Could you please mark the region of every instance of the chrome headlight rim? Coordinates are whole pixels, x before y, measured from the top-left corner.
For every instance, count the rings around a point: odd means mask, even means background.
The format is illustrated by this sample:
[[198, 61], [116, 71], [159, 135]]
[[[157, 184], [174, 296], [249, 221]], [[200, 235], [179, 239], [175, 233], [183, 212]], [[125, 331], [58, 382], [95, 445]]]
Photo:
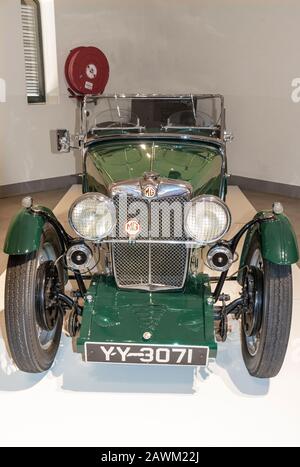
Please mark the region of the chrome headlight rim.
[[[105, 238], [109, 237], [113, 233], [117, 223], [116, 218], [116, 214], [115, 207], [112, 200], [108, 197], [100, 193], [89, 192], [81, 196], [74, 201], [71, 206], [69, 210], [68, 217], [69, 224], [76, 234], [82, 239], [95, 243], [99, 243]], [[112, 219], [112, 225], [108, 232], [104, 235], [100, 237], [93, 237], [83, 236], [78, 230], [74, 224], [72, 217], [73, 212], [77, 205], [87, 199], [93, 199], [105, 204], [110, 212]]]
[[[213, 245], [224, 238], [224, 237], [228, 232], [232, 224], [232, 216], [230, 211], [228, 207], [224, 201], [220, 198], [214, 195], [207, 195], [203, 194], [205, 195], [200, 195], [192, 199], [191, 200], [185, 214], [185, 220], [184, 225], [185, 231], [189, 238], [196, 242], [200, 246], [208, 246]], [[209, 241], [203, 242], [196, 239], [194, 235], [190, 232], [187, 221], [190, 211], [197, 202], [201, 202], [206, 201], [211, 202], [217, 204], [223, 208], [227, 216], [227, 220], [226, 227], [222, 234]]]

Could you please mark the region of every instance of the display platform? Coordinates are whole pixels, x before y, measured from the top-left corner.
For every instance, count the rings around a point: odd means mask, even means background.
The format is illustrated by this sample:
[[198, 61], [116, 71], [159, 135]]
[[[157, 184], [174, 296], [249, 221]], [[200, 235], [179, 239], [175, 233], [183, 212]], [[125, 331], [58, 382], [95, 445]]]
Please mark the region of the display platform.
[[[63, 338], [55, 365], [47, 374], [34, 376], [21, 373], [15, 368], [6, 351], [3, 313], [5, 273], [0, 277], [0, 445], [37, 446], [173, 446], [240, 446], [279, 445], [288, 446], [300, 445], [300, 270], [296, 265], [293, 270], [294, 276], [294, 316], [289, 349], [284, 366], [279, 376], [273, 380], [258, 380], [249, 376], [244, 365], [240, 349], [239, 328], [237, 321], [229, 322], [232, 330], [226, 343], [219, 346], [218, 357], [207, 369], [196, 370], [189, 367], [174, 367], [114, 366], [83, 363], [80, 355], [73, 353], [71, 339]], [[237, 187], [230, 187], [227, 201], [233, 216], [233, 225], [229, 236], [256, 213], [254, 208]], [[73, 186], [55, 209], [56, 216], [67, 226], [67, 209], [80, 192], [80, 186]], [[240, 292], [236, 283], [228, 283], [225, 290], [234, 298]]]

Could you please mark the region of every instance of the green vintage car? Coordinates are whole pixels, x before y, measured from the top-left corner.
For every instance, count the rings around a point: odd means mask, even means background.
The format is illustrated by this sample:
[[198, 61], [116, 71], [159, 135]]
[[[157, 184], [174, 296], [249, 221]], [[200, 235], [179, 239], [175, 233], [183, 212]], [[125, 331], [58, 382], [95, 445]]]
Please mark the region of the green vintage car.
[[[231, 140], [231, 134], [226, 131], [224, 100], [221, 95], [120, 95], [106, 96], [84, 96], [78, 100], [79, 130], [72, 146], [77, 144], [83, 158], [82, 195], [70, 206], [69, 220], [72, 236], [48, 208], [34, 205], [31, 197], [24, 198], [22, 209], [12, 221], [5, 241], [5, 251], [9, 256], [6, 280], [5, 315], [8, 342], [12, 358], [21, 371], [32, 373], [44, 372], [53, 365], [63, 331], [73, 339], [75, 348], [86, 362], [118, 364], [207, 366], [209, 359], [216, 358], [218, 343], [227, 339], [229, 315], [240, 321], [242, 354], [250, 375], [260, 378], [276, 377], [282, 366], [288, 344], [292, 314], [292, 266], [299, 258], [297, 242], [293, 229], [280, 204], [275, 202], [271, 210], [259, 213], [230, 239], [231, 214], [226, 204], [227, 175], [226, 143]], [[71, 140], [68, 130], [58, 130], [56, 134], [57, 149], [61, 152], [70, 152]], [[226, 280], [236, 280], [240, 286], [240, 295], [233, 300], [223, 291]], [[245, 240], [240, 256], [237, 249], [245, 235]], [[64, 291], [67, 284], [72, 286], [72, 293]]]

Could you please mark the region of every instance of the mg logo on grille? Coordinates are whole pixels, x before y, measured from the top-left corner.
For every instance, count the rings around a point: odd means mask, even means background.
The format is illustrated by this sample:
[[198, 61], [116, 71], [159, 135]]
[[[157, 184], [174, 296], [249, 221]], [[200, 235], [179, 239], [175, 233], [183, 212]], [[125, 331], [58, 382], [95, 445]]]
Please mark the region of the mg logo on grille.
[[143, 193], [145, 197], [150, 198], [154, 198], [156, 195], [156, 191], [155, 187], [152, 186], [152, 185], [148, 185], [143, 189]]
[[129, 236], [130, 237], [136, 237], [141, 231], [141, 226], [139, 222], [135, 219], [128, 221], [125, 225], [125, 231]]

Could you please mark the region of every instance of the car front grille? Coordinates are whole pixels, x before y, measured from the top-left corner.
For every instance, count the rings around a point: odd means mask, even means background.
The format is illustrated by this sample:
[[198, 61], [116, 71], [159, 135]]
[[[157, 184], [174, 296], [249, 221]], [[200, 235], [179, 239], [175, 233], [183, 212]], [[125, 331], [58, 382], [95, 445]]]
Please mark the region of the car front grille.
[[[171, 216], [169, 236], [163, 236], [163, 215], [161, 210], [159, 215], [158, 226], [154, 225], [156, 234], [153, 236], [150, 229], [151, 203], [158, 201], [151, 201], [127, 196], [127, 210], [136, 201], [143, 202], [144, 208], [139, 216], [142, 229], [139, 238], [140, 242], [132, 242], [124, 241], [124, 228], [127, 222], [136, 216], [120, 209], [120, 197], [116, 196], [114, 200], [117, 216], [116, 241], [113, 245], [113, 256], [114, 270], [116, 281], [119, 287], [124, 288], [130, 288], [147, 290], [178, 289], [183, 288], [186, 278], [189, 260], [189, 250], [183, 242], [187, 240], [182, 224], [182, 232], [179, 237], [176, 231], [175, 218]], [[172, 197], [161, 198], [159, 201], [170, 204], [176, 201], [181, 210], [182, 214], [181, 219], [184, 220], [184, 204], [187, 199], [182, 196], [176, 196]], [[179, 243], [160, 243], [160, 239], [165, 242], [169, 242], [174, 240]], [[119, 243], [118, 240], [123, 240], [123, 243]], [[156, 240], [152, 243], [148, 240]], [[144, 244], [141, 240], [145, 240]]]

